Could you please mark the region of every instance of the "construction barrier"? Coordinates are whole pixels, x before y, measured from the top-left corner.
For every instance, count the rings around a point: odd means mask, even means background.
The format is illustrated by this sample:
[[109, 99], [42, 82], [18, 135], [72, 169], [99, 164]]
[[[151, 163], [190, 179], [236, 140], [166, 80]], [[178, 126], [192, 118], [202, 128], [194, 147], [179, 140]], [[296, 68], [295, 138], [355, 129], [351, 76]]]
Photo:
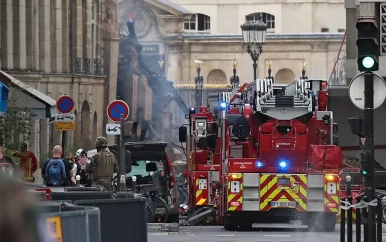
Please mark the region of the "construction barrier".
[[38, 234], [39, 240], [44, 241], [43, 237], [47, 237], [52, 241], [56, 241], [61, 242], [65, 241], [78, 242], [101, 242], [101, 233], [100, 212], [98, 208], [92, 207], [79, 207], [71, 204], [60, 202], [44, 202], [38, 208], [41, 212], [40, 221], [43, 221], [42, 228], [37, 229], [43, 232]]
[[112, 192], [92, 191], [83, 190], [79, 190], [77, 191], [73, 191], [55, 192], [51, 192], [51, 200], [54, 201], [63, 201], [67, 200], [72, 201], [82, 200], [103, 199], [111, 199], [113, 194]]
[[44, 191], [28, 191], [28, 193], [29, 193], [38, 201], [42, 202], [46, 201], [46, 192]]
[[[358, 196], [356, 199], [356, 203], [354, 203], [352, 197], [344, 198], [341, 199], [340, 220], [340, 242], [353, 242], [353, 233], [355, 236], [355, 241], [382, 242], [382, 219], [383, 215], [382, 208], [382, 197], [378, 196], [374, 201], [368, 201], [367, 197]], [[369, 231], [370, 226], [369, 221], [368, 206], [373, 206], [375, 212], [374, 217], [375, 220], [373, 226], [372, 225], [373, 230]], [[355, 208], [356, 222], [353, 221], [354, 210]], [[356, 229], [355, 234], [353, 231], [353, 225]], [[363, 228], [363, 234], [362, 231], [362, 226]], [[363, 203], [365, 205], [363, 208]]]
[[[355, 222], [356, 220], [356, 209], [354, 209], [356, 208], [352, 209], [352, 221]], [[337, 224], [340, 224], [341, 220], [341, 212], [337, 212], [339, 213], [336, 215], [337, 220]], [[345, 216], [345, 221], [347, 222], [348, 217], [347, 212]]]
[[75, 204], [81, 206], [96, 207], [100, 209], [100, 214], [101, 224], [103, 224], [101, 232], [101, 242], [109, 242], [114, 241], [146, 242], [148, 241], [147, 232], [147, 220], [146, 199], [141, 197], [130, 199], [120, 198], [116, 200], [106, 200], [108, 199], [100, 200], [89, 200], [75, 201]]

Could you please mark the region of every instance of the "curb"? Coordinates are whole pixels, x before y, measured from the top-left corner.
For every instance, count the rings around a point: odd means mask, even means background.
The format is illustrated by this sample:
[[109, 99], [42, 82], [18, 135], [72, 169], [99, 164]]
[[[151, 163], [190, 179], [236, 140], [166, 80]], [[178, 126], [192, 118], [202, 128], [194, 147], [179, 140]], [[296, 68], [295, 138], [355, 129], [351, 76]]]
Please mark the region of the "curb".
[[179, 224], [177, 223], [149, 223], [147, 224], [148, 232], [179, 232]]

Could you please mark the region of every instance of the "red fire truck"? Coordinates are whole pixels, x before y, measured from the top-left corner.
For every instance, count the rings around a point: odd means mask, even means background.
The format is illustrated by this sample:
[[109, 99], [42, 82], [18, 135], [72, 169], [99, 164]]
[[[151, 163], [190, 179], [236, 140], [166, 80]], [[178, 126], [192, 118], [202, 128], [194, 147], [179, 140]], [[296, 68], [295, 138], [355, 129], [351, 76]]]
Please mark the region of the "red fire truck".
[[[330, 231], [334, 230], [339, 207], [340, 191], [340, 176], [342, 165], [342, 150], [334, 144], [334, 132], [333, 113], [327, 110], [327, 93], [325, 81], [301, 79], [295, 81], [288, 85], [273, 84], [271, 78], [244, 85], [232, 95], [219, 94], [219, 112], [210, 112], [204, 108], [192, 108], [189, 117], [189, 129], [187, 142], [189, 169], [189, 186], [190, 206], [195, 207], [213, 204], [218, 206], [217, 222], [229, 230], [251, 227], [253, 223], [290, 221], [298, 218], [311, 229]], [[185, 135], [182, 128], [179, 136]]]

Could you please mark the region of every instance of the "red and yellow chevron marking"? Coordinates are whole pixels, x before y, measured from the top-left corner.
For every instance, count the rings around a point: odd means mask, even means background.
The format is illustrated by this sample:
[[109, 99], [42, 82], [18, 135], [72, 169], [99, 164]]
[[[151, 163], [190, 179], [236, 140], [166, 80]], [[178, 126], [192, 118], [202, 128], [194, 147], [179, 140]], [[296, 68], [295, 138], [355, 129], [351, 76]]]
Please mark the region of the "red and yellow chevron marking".
[[[307, 176], [305, 175], [272, 174], [261, 174], [260, 179], [260, 211], [268, 211], [272, 208], [271, 201], [284, 202], [297, 202], [296, 209], [299, 211], [307, 211]], [[278, 178], [290, 178], [290, 184], [285, 187], [280, 187], [278, 184]]]
[[[242, 174], [229, 174], [228, 179], [227, 191], [228, 197], [227, 201], [228, 207], [228, 211], [241, 211], [242, 209], [243, 195], [242, 190], [243, 192], [243, 185]], [[231, 191], [231, 183], [234, 181], [239, 181], [240, 183], [239, 192], [236, 193]]]
[[[339, 192], [340, 194], [339, 179], [338, 175], [325, 175], [324, 180], [324, 208], [326, 212], [333, 212], [338, 213], [339, 211], [340, 203]], [[329, 182], [336, 182], [336, 193], [334, 194], [328, 194], [327, 188], [328, 190], [327, 183]]]
[[[357, 209], [353, 208], [352, 219], [354, 223], [356, 220], [356, 210]], [[340, 223], [341, 221], [341, 215], [340, 210], [339, 212], [336, 216], [337, 219], [337, 223]], [[345, 216], [345, 220], [347, 221], [348, 209]]]
[[196, 205], [200, 206], [209, 204], [208, 203], [208, 188], [206, 189], [199, 189], [199, 177], [196, 177], [195, 187], [196, 193]]

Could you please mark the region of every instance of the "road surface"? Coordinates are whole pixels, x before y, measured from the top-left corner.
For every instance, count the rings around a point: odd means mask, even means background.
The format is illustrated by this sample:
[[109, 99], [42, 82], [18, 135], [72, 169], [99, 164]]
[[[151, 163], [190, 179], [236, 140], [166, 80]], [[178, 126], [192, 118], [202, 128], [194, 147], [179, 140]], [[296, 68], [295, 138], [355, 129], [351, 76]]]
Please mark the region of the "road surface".
[[[221, 226], [189, 227], [180, 226], [179, 233], [149, 233], [148, 240], [150, 242], [205, 242], [264, 242], [316, 242], [339, 241], [340, 233], [339, 225], [336, 226], [336, 230], [333, 232], [308, 232], [304, 226], [293, 227], [284, 225], [256, 225], [252, 230], [246, 231], [225, 231]], [[383, 238], [386, 238], [386, 225], [383, 225]], [[353, 241], [355, 241], [355, 225], [353, 231]]]

